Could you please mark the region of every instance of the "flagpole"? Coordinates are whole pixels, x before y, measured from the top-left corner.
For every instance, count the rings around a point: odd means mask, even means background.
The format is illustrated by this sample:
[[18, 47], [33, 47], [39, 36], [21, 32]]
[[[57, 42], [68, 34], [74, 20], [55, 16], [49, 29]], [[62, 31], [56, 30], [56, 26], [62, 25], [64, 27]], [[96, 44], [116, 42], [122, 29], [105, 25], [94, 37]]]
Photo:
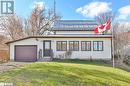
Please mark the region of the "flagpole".
[[112, 27], [112, 61], [113, 65], [112, 63], [113, 67], [114, 68], [115, 68], [115, 64], [114, 51], [114, 29]]
[[[113, 69], [115, 67], [115, 58], [114, 58], [114, 54], [116, 54], [114, 53], [114, 29], [112, 28], [112, 39], [111, 39], [111, 44], [112, 46], [111, 46], [111, 51], [113, 52], [111, 53], [112, 55], [111, 56], [112, 56], [112, 66], [113, 66]], [[105, 25], [105, 27], [102, 28], [105, 28], [105, 30], [107, 30], [110, 29], [111, 22], [112, 20], [109, 20], [109, 23], [107, 25]], [[101, 28], [99, 28], [99, 26], [95, 28], [94, 32], [95, 31], [95, 33], [99, 33], [99, 31]], [[101, 26], [100, 26], [101, 27]], [[109, 28], [108, 28], [109, 27]], [[107, 28], [107, 29], [106, 28]]]
[[54, 18], [56, 15], [56, 1], [54, 0]]

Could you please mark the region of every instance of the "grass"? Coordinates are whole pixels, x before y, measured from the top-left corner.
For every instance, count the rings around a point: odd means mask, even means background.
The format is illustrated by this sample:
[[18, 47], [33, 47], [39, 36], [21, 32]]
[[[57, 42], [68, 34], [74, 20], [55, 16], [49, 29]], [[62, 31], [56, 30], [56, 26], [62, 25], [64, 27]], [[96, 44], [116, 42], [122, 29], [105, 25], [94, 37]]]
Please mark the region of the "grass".
[[72, 59], [67, 60], [69, 59], [62, 59], [64, 60], [58, 59], [53, 59], [53, 62], [65, 63], [69, 63], [82, 64], [88, 64], [92, 65], [105, 66], [109, 66], [109, 67], [113, 65], [106, 63], [109, 61], [99, 60], [86, 60]]
[[0, 74], [0, 82], [5, 82], [12, 83], [16, 86], [130, 86], [130, 73], [120, 69], [115, 69], [111, 67], [109, 65], [102, 62], [95, 61], [91, 62], [87, 61], [69, 60], [63, 61], [57, 61], [57, 60], [54, 62], [40, 62], [32, 63], [23, 67], [16, 69]]

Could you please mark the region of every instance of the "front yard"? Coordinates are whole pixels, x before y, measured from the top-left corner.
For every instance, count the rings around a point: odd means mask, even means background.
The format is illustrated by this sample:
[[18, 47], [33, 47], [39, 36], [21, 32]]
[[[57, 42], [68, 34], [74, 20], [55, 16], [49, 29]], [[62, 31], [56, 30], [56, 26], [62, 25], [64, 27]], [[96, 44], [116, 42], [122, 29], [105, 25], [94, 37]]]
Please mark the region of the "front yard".
[[16, 86], [130, 86], [130, 73], [120, 69], [114, 69], [109, 65], [101, 62], [75, 61], [59, 61], [55, 62], [37, 62], [25, 65], [25, 66], [3, 73], [0, 74], [0, 82], [12, 83]]

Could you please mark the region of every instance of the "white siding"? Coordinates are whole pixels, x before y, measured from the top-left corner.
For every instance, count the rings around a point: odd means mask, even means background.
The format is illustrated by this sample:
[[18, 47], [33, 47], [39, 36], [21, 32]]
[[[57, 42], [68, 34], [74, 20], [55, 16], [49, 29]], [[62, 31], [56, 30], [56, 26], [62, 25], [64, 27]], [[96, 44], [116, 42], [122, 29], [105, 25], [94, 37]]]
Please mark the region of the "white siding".
[[[91, 59], [89, 58], [96, 59], [111, 59], [111, 39], [109, 38], [72, 38], [74, 39], [70, 38], [64, 39], [58, 39], [58, 38], [52, 41], [52, 47], [54, 54], [54, 56], [55, 58], [59, 56], [59, 55], [63, 55], [66, 51], [57, 51], [56, 48], [56, 41], [65, 41], [65, 39], [68, 43], [67, 42], [68, 46], [67, 44], [67, 49], [69, 49], [69, 41], [79, 41], [79, 51], [72, 51], [72, 54], [71, 59]], [[104, 48], [103, 46], [104, 50], [102, 51], [93, 51], [93, 41], [103, 41], [103, 42]], [[91, 41], [91, 51], [81, 51], [81, 41]]]
[[[36, 41], [36, 39], [32, 38], [29, 39], [27, 39], [15, 42], [10, 44], [10, 59], [13, 60], [14, 60], [14, 55], [15, 57], [14, 53], [15, 55], [15, 48], [14, 50], [15, 46], [16, 45], [37, 45], [37, 51], [38, 49], [37, 54], [40, 48], [41, 50], [43, 47], [43, 42]], [[21, 51], [21, 53], [22, 53], [22, 52]], [[38, 54], [37, 55], [38, 57]]]
[[[54, 58], [56, 58], [60, 55], [62, 55], [67, 51], [57, 51], [56, 48], [56, 41], [67, 41], [67, 45], [67, 49], [69, 49], [69, 44], [68, 42], [71, 41], [79, 41], [79, 51], [73, 51], [72, 54], [71, 59], [90, 59], [90, 57], [93, 59], [111, 59], [111, 38], [38, 38], [38, 42], [35, 38], [29, 38], [31, 39], [27, 39], [15, 42], [10, 44], [10, 59], [13, 60], [14, 60], [14, 46], [17, 45], [37, 45], [38, 50], [37, 52], [38, 54], [39, 49], [42, 49], [43, 52], [43, 40], [51, 40], [52, 44], [51, 42], [51, 47], [53, 50], [54, 54]], [[102, 51], [93, 51], [93, 41], [103, 41], [104, 46], [104, 50]], [[91, 41], [91, 51], [81, 51], [81, 41]], [[42, 54], [43, 56], [43, 53]]]

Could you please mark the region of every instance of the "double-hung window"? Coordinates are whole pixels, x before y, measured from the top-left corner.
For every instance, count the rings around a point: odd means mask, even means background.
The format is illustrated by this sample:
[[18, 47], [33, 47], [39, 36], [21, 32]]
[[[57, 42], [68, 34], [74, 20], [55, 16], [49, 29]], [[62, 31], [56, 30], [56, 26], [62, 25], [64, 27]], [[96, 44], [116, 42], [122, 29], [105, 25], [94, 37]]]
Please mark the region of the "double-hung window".
[[79, 51], [79, 41], [69, 41], [69, 50], [72, 51]]
[[67, 41], [57, 41], [57, 46], [56, 44], [57, 48], [57, 51], [67, 51]]
[[91, 41], [81, 41], [81, 51], [91, 51]]
[[103, 51], [103, 41], [93, 41], [93, 50], [96, 51]]

